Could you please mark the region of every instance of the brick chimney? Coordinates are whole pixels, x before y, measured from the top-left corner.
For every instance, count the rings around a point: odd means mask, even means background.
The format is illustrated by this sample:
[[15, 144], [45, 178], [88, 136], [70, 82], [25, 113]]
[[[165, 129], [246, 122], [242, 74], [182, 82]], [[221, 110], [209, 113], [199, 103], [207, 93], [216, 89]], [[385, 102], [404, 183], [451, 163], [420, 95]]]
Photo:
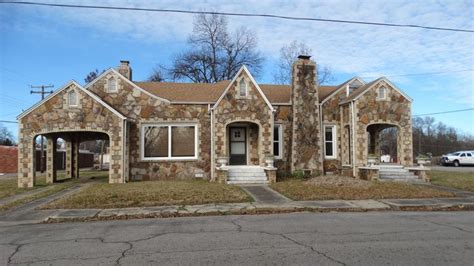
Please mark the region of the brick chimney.
[[118, 72], [130, 80], [132, 80], [132, 70], [130, 66], [130, 62], [125, 60], [121, 60], [118, 68]]
[[291, 171], [306, 171], [314, 175], [323, 169], [320, 161], [321, 153], [319, 109], [319, 105], [316, 69], [316, 63], [310, 59], [309, 55], [300, 55], [293, 65], [292, 72], [292, 90], [291, 94], [292, 100], [292, 114], [293, 112], [292, 136]]

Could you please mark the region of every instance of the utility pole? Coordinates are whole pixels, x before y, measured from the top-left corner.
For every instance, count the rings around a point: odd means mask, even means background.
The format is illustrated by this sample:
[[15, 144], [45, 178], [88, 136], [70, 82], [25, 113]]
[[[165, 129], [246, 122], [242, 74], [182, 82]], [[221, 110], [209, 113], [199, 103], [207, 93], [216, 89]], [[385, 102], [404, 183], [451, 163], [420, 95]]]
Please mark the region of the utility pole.
[[[38, 91], [31, 90], [30, 93], [31, 94], [41, 94], [41, 99], [42, 101], [45, 97], [45, 94], [52, 94], [53, 92], [53, 90], [49, 91], [45, 91], [46, 88], [52, 88], [55, 86], [53, 85], [43, 85], [35, 86], [31, 85], [29, 86], [33, 89], [35, 88], [39, 88], [42, 90]], [[41, 135], [41, 145], [40, 168], [41, 173], [45, 172], [43, 167], [45, 159], [44, 150], [43, 136]], [[35, 147], [35, 151], [36, 153], [36, 149]]]

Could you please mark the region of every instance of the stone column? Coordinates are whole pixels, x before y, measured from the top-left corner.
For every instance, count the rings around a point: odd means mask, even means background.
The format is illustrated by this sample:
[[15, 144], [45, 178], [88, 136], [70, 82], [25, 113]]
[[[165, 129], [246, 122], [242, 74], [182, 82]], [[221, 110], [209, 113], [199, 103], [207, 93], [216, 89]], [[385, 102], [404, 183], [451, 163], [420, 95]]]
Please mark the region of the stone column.
[[55, 136], [47, 136], [47, 145], [46, 166], [46, 183], [52, 183], [56, 182], [57, 176], [56, 161], [57, 139]]
[[77, 135], [75, 135], [73, 141], [73, 162], [74, 176], [75, 178], [79, 178], [79, 155], [80, 137]]
[[73, 157], [73, 141], [70, 139], [63, 139], [65, 140], [65, 144], [66, 152], [65, 150], [66, 156], [66, 160], [65, 173], [67, 178], [73, 178], [74, 176], [74, 171], [73, 166], [74, 168]]
[[294, 63], [292, 73], [292, 111], [293, 115], [292, 132], [291, 165], [291, 172], [298, 171], [307, 170], [311, 171], [313, 175], [316, 174], [322, 170], [321, 159], [321, 152], [319, 113], [319, 105], [316, 70], [316, 63], [310, 60], [310, 56], [299, 56], [297, 61]]
[[22, 132], [23, 124], [19, 122], [19, 129], [18, 140], [19, 140], [18, 147], [18, 188], [29, 188], [34, 186], [36, 177], [35, 160], [36, 158], [34, 141], [34, 137], [28, 136], [23, 136]]

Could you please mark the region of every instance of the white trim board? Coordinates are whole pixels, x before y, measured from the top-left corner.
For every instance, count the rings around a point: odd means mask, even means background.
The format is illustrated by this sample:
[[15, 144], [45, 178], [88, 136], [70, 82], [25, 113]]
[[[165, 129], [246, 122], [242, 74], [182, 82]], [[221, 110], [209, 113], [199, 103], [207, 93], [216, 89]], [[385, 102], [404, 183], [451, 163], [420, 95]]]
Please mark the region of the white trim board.
[[366, 83], [364, 80], [357, 76], [354, 77], [343, 83], [333, 92], [322, 101], [321, 102], [320, 104], [322, 105], [339, 92], [343, 89], [346, 89], [346, 86], [350, 83], [356, 80], [360, 81], [363, 85], [362, 86], [366, 84]]
[[96, 95], [83, 87], [75, 81], [71, 80], [53, 93], [51, 94], [41, 101], [37, 103], [19, 115], [17, 117], [17, 121], [21, 119], [25, 116], [30, 113], [44, 103], [59, 94], [59, 93], [72, 85], [76, 87], [80, 90], [84, 92], [96, 101], [98, 102], [116, 115], [123, 120], [127, 119], [127, 117], [126, 117], [106, 103]]
[[409, 102], [413, 102], [413, 99], [410, 97], [404, 92], [396, 86], [389, 80], [385, 77], [381, 77], [377, 79], [376, 79], [374, 83], [370, 86], [368, 87], [361, 93], [353, 99], [349, 101], [343, 101], [339, 104], [345, 104], [349, 102], [353, 102], [357, 100], [375, 86], [379, 84], [382, 80], [383, 81], [385, 82], [396, 91], [406, 98]]

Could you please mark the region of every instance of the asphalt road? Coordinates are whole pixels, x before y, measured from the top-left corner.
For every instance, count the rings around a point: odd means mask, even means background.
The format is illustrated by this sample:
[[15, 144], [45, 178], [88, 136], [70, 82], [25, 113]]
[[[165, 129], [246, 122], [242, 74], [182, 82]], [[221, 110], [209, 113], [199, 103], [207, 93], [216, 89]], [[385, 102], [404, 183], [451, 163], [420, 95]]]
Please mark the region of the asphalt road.
[[457, 172], [472, 172], [474, 175], [474, 166], [461, 166], [457, 167], [451, 166], [441, 166], [436, 165], [432, 166], [426, 166], [434, 170], [438, 171]]
[[358, 265], [379, 265], [383, 264], [412, 265], [473, 265], [474, 257], [474, 212], [371, 212], [367, 213], [302, 213], [250, 216], [219, 216], [99, 222], [0, 226], [0, 265], [11, 264], [67, 265], [82, 264], [90, 265], [111, 264], [141, 265], [146, 264], [162, 265], [173, 264], [196, 265], [211, 264], [215, 265], [240, 264], [252, 265], [257, 264]]

